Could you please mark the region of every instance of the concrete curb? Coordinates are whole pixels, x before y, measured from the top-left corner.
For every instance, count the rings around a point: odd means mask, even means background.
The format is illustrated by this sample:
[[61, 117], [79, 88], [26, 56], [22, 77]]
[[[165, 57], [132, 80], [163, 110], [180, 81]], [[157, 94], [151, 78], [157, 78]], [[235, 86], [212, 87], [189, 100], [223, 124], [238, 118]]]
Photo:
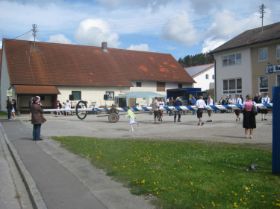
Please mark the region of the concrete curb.
[[17, 151], [14, 146], [10, 141], [7, 136], [2, 125], [0, 123], [0, 131], [2, 132], [4, 139], [4, 140], [7, 145], [9, 151], [13, 159], [23, 181], [31, 201], [32, 205], [34, 209], [47, 209], [46, 205], [43, 199], [41, 194], [37, 188], [36, 184], [33, 179], [29, 172], [28, 172], [19, 156]]

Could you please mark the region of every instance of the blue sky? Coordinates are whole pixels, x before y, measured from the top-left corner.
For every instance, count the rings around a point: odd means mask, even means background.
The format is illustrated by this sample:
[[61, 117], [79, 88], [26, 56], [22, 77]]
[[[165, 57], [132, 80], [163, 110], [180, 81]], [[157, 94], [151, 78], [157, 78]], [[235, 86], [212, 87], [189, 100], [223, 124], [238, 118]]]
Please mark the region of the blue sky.
[[[5, 38], [14, 38], [31, 30], [33, 23], [38, 25], [37, 41], [42, 41], [73, 44], [82, 44], [100, 46], [102, 41], [108, 41], [108, 47], [136, 50], [149, 51], [172, 54], [176, 59], [181, 58], [187, 55], [192, 55], [212, 50], [245, 30], [261, 26], [261, 21], [259, 11], [259, 6], [263, 3], [266, 7], [264, 21], [265, 25], [280, 21], [280, 5], [279, 0], [179, 0], [82, 0], [78, 1], [70, 0], [0, 0], [0, 39]], [[32, 40], [32, 33], [29, 32], [18, 39]], [[0, 40], [0, 48], [2, 43]]]

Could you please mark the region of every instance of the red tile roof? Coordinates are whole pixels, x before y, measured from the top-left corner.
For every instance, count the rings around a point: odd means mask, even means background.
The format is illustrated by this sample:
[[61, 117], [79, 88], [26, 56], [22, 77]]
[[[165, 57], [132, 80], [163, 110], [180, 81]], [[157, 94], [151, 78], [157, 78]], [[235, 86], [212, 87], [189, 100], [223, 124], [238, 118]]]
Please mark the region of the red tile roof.
[[131, 86], [131, 81], [156, 81], [169, 82], [194, 83], [193, 79], [186, 73], [184, 69], [171, 55], [158, 53], [132, 51], [128, 50], [108, 48], [107, 52], [102, 51], [100, 47], [77, 45], [49, 43], [43, 42], [36, 42], [34, 47], [33, 42], [28, 41], [3, 39], [3, 45], [5, 49], [9, 71], [10, 79], [12, 85], [42, 85], [65, 86]]
[[15, 90], [17, 93], [18, 94], [41, 94], [39, 95], [46, 94], [58, 94], [60, 93], [57, 88], [58, 87], [52, 86], [35, 86], [19, 85], [14, 85], [15, 89]]

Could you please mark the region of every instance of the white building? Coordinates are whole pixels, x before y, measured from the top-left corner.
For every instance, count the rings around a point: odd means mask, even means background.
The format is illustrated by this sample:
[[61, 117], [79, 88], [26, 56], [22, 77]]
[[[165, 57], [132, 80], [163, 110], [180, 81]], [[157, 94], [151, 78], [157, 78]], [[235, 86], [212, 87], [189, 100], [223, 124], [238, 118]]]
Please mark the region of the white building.
[[[109, 105], [116, 102], [121, 106], [134, 105], [136, 102], [144, 105], [150, 104], [151, 97], [159, 96], [166, 97], [166, 89], [173, 88], [191, 87], [194, 81], [171, 55], [167, 54], [126, 50], [121, 49], [107, 48], [107, 44], [103, 42], [102, 47], [50, 43], [3, 39], [3, 48], [1, 68], [1, 110], [6, 110], [6, 104], [7, 96], [11, 97], [17, 100], [18, 110], [26, 110], [32, 96], [39, 95], [45, 108], [51, 108], [55, 106], [57, 100], [64, 102], [69, 99], [73, 101], [85, 100], [98, 106]], [[130, 92], [141, 92], [142, 98], [125, 97]]]
[[215, 75], [214, 68], [214, 64], [206, 64], [204, 65], [200, 65], [196, 66], [188, 67], [185, 68], [186, 72], [193, 78], [195, 82], [193, 85], [193, 87], [197, 88], [201, 88], [202, 91], [205, 91], [210, 89], [214, 89]]

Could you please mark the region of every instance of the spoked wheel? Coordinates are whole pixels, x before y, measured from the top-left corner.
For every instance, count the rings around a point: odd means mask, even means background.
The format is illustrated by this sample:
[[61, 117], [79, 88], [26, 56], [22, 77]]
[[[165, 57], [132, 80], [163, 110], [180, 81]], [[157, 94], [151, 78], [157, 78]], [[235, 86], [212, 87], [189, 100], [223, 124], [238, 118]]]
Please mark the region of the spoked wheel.
[[83, 101], [79, 101], [76, 106], [76, 114], [79, 119], [82, 120], [86, 118], [87, 114], [86, 107], [87, 109], [87, 102]]
[[108, 116], [108, 118], [109, 122], [114, 123], [118, 122], [119, 120], [119, 115], [116, 113], [110, 113]]

